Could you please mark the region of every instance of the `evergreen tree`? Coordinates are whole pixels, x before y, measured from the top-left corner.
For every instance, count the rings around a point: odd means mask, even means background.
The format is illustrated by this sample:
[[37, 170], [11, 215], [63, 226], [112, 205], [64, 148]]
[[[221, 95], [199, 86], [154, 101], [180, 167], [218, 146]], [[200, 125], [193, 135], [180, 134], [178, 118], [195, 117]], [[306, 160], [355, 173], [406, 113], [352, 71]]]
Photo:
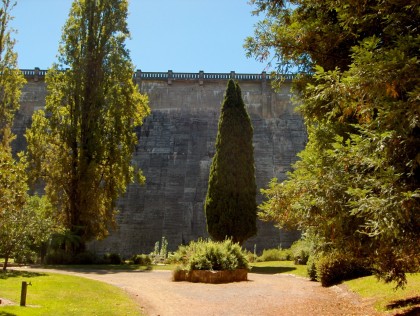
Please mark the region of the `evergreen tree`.
[[244, 104], [239, 85], [232, 80], [229, 80], [221, 109], [216, 142], [216, 152], [211, 165], [208, 189], [205, 204], [205, 210], [208, 232], [214, 240], [219, 241], [229, 238], [241, 244], [250, 237], [256, 234], [256, 193], [255, 172], [253, 150], [253, 130], [251, 121]]
[[82, 243], [74, 247], [73, 252], [83, 251], [85, 241], [104, 238], [115, 224], [116, 202], [136, 175], [142, 180], [141, 173], [134, 170], [131, 161], [137, 138], [134, 129], [141, 124], [143, 119], [149, 112], [147, 97], [140, 94], [133, 80], [134, 69], [124, 42], [129, 36], [127, 21], [128, 0], [75, 0], [72, 5], [68, 20], [64, 26], [62, 40], [59, 50], [60, 65], [53, 65], [46, 77], [48, 92], [45, 109], [34, 113], [32, 127], [26, 134], [33, 178], [42, 180], [45, 185], [45, 191], [51, 203], [55, 207], [64, 226], [72, 233], [81, 237]]

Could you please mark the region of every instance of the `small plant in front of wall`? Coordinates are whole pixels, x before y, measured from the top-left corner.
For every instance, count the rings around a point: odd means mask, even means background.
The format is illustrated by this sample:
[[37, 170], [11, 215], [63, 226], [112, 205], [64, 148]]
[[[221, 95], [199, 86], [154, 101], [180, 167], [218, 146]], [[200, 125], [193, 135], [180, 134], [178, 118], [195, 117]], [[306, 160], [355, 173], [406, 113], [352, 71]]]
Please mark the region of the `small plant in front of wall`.
[[168, 256], [168, 242], [164, 235], [162, 238], [161, 242], [157, 241], [154, 247], [154, 251], [149, 255], [151, 259], [153, 264], [155, 264], [164, 263]]

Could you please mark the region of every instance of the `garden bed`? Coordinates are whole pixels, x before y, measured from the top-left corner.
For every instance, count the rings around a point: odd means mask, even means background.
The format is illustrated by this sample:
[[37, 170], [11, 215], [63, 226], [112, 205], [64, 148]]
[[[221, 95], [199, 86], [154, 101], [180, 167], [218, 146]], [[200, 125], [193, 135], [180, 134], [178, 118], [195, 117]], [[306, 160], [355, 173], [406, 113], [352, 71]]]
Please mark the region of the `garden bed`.
[[194, 270], [190, 271], [184, 270], [177, 270], [173, 271], [173, 281], [185, 281], [199, 283], [210, 283], [214, 284], [227, 283], [234, 282], [247, 281], [248, 269], [237, 269], [235, 270], [221, 270], [217, 271], [211, 270]]

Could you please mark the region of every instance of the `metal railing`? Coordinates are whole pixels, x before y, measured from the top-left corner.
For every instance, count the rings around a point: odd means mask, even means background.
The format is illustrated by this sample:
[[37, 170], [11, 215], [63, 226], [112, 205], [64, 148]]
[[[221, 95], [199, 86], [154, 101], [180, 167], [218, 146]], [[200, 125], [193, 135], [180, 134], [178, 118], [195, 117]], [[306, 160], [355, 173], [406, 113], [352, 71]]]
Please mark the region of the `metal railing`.
[[[206, 73], [203, 71], [196, 73], [192, 73], [174, 72], [170, 70], [167, 72], [145, 72], [138, 70], [133, 74], [133, 78], [139, 80], [162, 80], [166, 81], [171, 80], [195, 80], [206, 81], [223, 80], [234, 79], [240, 81], [259, 81], [274, 80], [278, 78], [282, 78], [287, 81], [293, 80], [296, 75], [290, 74], [270, 74], [263, 72], [259, 74], [239, 73], [232, 72], [228, 73]], [[21, 71], [27, 79], [44, 79], [47, 72], [47, 70], [42, 70], [38, 68], [32, 69], [21, 69]]]

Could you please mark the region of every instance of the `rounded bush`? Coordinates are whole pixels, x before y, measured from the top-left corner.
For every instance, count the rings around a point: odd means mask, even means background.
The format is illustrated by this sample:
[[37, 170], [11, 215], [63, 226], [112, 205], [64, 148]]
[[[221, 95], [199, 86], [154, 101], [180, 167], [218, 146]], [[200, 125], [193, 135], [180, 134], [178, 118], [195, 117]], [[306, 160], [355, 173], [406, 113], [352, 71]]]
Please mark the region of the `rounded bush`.
[[131, 260], [133, 263], [134, 264], [138, 264], [144, 266], [148, 266], [152, 264], [152, 260], [151, 259], [148, 255], [144, 254], [137, 254], [132, 257]]
[[320, 257], [316, 263], [316, 270], [318, 278], [322, 285], [323, 286], [329, 286], [337, 284], [344, 280], [347, 280], [363, 276], [370, 275], [370, 271], [358, 260], [339, 253], [330, 253]]
[[119, 254], [113, 253], [109, 253], [104, 255], [104, 262], [108, 264], [111, 264], [118, 265], [122, 263], [122, 260]]
[[309, 241], [304, 239], [300, 239], [292, 244], [291, 249], [291, 251], [293, 258], [295, 264], [300, 264], [304, 265], [307, 264], [310, 255], [311, 249], [310, 243]]
[[215, 270], [213, 271], [224, 270], [248, 269], [248, 261], [246, 257], [246, 254], [238, 244], [234, 243], [230, 240], [226, 240], [221, 242], [216, 242], [208, 240], [201, 240], [197, 241], [192, 241], [188, 246], [180, 246], [173, 256], [176, 261], [181, 264], [181, 269], [190, 271], [195, 270]]

